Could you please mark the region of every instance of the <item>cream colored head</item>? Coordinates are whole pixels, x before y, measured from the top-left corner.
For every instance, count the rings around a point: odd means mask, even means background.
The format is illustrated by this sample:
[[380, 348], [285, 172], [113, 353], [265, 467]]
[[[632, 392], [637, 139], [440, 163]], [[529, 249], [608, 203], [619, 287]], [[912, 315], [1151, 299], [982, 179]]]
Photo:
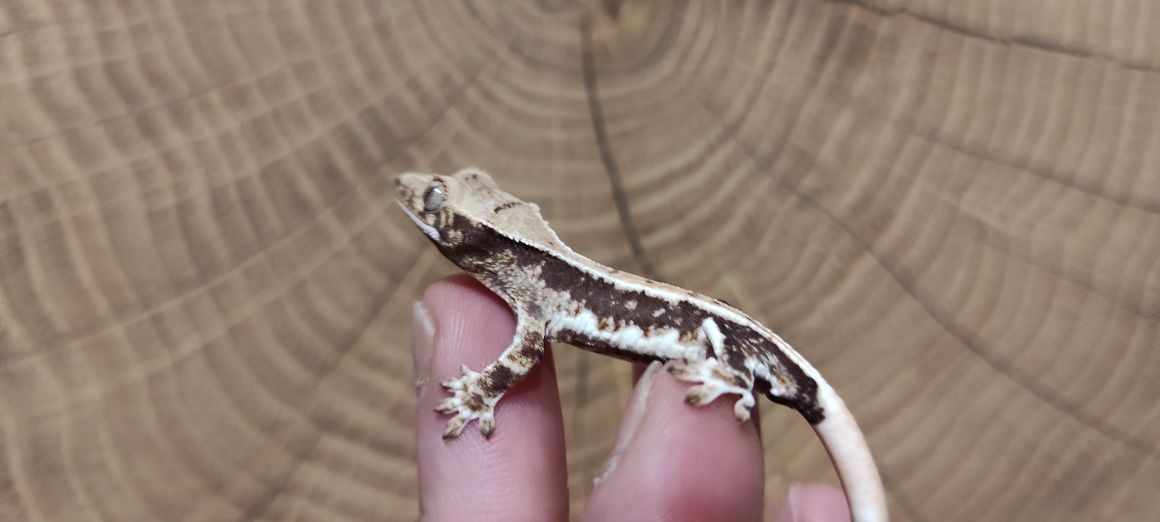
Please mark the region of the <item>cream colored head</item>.
[[398, 203], [417, 226], [438, 245], [448, 245], [460, 240], [462, 227], [484, 225], [501, 234], [525, 242], [558, 248], [565, 248], [540, 214], [538, 205], [524, 201], [500, 189], [487, 173], [477, 168], [466, 168], [450, 176], [424, 173], [404, 173], [396, 179], [396, 195]]

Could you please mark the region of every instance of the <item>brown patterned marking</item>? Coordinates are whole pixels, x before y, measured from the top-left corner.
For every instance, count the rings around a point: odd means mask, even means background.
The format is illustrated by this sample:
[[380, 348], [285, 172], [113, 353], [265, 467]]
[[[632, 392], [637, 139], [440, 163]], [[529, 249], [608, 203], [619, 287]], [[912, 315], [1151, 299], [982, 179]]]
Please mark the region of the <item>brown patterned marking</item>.
[[700, 406], [706, 404], [708, 401], [708, 394], [702, 389], [691, 388], [686, 394], [684, 400], [685, 403], [692, 406]]
[[529, 367], [535, 364], [542, 356], [544, 352], [542, 337], [537, 335], [535, 341], [526, 342], [513, 354], [518, 362]]
[[817, 402], [817, 382], [808, 376], [804, 372], [796, 363], [789, 359], [773, 341], [755, 333], [750, 329], [731, 321], [724, 321], [717, 325], [726, 339], [723, 362], [741, 373], [748, 373], [743, 363], [749, 358], [755, 356], [774, 360], [766, 364], [772, 375], [779, 380], [782, 387], [789, 392], [789, 396], [776, 399], [770, 394], [767, 387], [767, 396], [776, 402], [790, 406], [797, 410], [813, 425], [825, 419], [824, 412]]
[[512, 208], [519, 205], [521, 203], [518, 201], [509, 201], [497, 206], [493, 210], [493, 212], [498, 213], [505, 210]]
[[513, 385], [517, 377], [512, 370], [501, 364], [496, 364], [488, 370], [487, 377], [482, 380], [481, 386], [485, 394], [490, 397], [497, 397], [501, 395]]
[[727, 365], [735, 369], [739, 368], [744, 369], [746, 360], [756, 354], [748, 353], [753, 350], [749, 345], [745, 344], [738, 345], [733, 343], [728, 343], [723, 350], [723, 362]]
[[544, 353], [544, 335], [538, 331], [532, 331], [524, 334], [524, 341], [515, 352], [511, 354], [511, 360], [521, 367], [530, 370], [540, 360]]
[[395, 182], [397, 189], [399, 193], [399, 199], [406, 201], [410, 201], [415, 197], [414, 191], [407, 187], [402, 184], [400, 179], [396, 179]]
[[713, 369], [713, 374], [717, 379], [735, 386], [748, 388], [749, 387], [743, 374], [738, 373], [736, 369], [731, 366], [729, 367], [734, 371], [727, 372], [718, 367]]
[[[681, 340], [692, 341], [698, 339], [700, 326], [711, 313], [692, 302], [703, 298], [694, 292], [685, 291], [691, 300], [679, 300], [674, 303], [637, 291], [621, 291], [608, 280], [594, 277], [562, 260], [528, 245], [511, 240], [485, 226], [456, 215], [450, 221], [449, 227], [457, 231], [462, 239], [452, 244], [437, 244], [446, 257], [483, 280], [497, 279], [510, 270], [528, 270], [532, 267], [540, 267], [539, 278], [548, 289], [567, 294], [572, 300], [571, 307], [577, 314], [582, 305], [603, 320], [614, 317], [639, 326], [670, 327], [678, 330]], [[824, 413], [817, 404], [817, 384], [771, 340], [757, 334], [748, 326], [720, 317], [713, 316], [725, 340], [726, 353], [721, 361], [740, 373], [747, 373], [743, 362], [749, 357], [756, 356], [767, 361], [772, 374], [786, 383], [782, 386], [789, 395], [785, 397], [772, 397], [769, 385], [763, 387], [771, 400], [795, 408], [810, 422], [815, 424], [824, 419]], [[637, 358], [624, 348], [601, 342], [594, 346], [592, 337], [579, 334], [558, 334], [557, 339], [589, 348], [596, 352], [632, 360]], [[629, 311], [612, 302], [610, 296], [620, 300], [636, 300], [639, 306]], [[498, 251], [510, 255], [510, 261], [500, 264], [490, 262]], [[496, 292], [507, 292], [503, 285], [495, 285]], [[666, 310], [659, 317], [653, 314], [658, 310]]]
[[479, 411], [483, 411], [485, 407], [485, 403], [482, 396], [477, 393], [467, 393], [463, 403], [469, 410], [478, 412]]

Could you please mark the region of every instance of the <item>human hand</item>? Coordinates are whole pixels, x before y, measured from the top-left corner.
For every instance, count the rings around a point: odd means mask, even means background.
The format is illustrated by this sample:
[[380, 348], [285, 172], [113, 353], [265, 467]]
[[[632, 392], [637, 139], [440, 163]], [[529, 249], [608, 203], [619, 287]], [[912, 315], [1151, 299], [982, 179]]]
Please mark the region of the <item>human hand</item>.
[[[569, 518], [562, 417], [551, 350], [526, 379], [507, 393], [496, 410], [496, 430], [490, 441], [483, 438], [474, 422], [457, 439], [441, 439], [446, 418], [432, 412], [445, 395], [437, 382], [458, 373], [462, 363], [476, 370], [493, 361], [512, 339], [515, 323], [508, 306], [469, 276], [456, 276], [432, 285], [414, 309], [412, 335], [418, 403], [417, 436], [421, 513], [429, 521], [496, 520], [563, 520]], [[643, 371], [626, 409], [615, 447], [583, 511], [582, 520], [761, 520], [763, 512], [763, 460], [757, 421], [738, 424], [728, 400], [696, 408], [684, 404], [685, 385], [668, 376], [658, 363]], [[848, 521], [850, 517], [843, 495], [828, 485], [795, 485], [781, 512], [781, 520], [796, 522]]]

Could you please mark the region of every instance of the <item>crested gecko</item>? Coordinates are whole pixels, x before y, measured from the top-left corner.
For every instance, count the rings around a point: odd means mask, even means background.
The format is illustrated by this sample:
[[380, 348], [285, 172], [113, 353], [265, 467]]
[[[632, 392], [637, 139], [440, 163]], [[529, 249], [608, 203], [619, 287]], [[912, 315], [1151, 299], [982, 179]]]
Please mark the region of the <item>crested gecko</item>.
[[885, 499], [877, 468], [862, 434], [849, 410], [821, 374], [782, 338], [737, 309], [720, 300], [604, 266], [577, 253], [564, 244], [540, 214], [539, 207], [501, 190], [487, 173], [470, 167], [450, 176], [407, 172], [396, 179], [396, 202], [445, 257], [476, 278], [513, 308], [517, 325], [512, 342], [494, 362], [477, 372], [463, 365], [461, 376], [441, 382], [450, 395], [435, 410], [451, 417], [442, 436], [456, 438], [473, 419], [485, 437], [490, 437], [495, 429], [494, 409], [504, 393], [528, 374], [544, 354], [546, 341], [565, 342], [598, 353], [638, 362], [663, 361], [674, 378], [696, 384], [687, 390], [686, 402], [693, 406], [708, 404], [723, 395], [735, 395], [734, 414], [741, 423], [748, 420], [755, 403], [754, 391], [800, 412], [819, 436], [839, 473], [855, 522], [886, 521]]

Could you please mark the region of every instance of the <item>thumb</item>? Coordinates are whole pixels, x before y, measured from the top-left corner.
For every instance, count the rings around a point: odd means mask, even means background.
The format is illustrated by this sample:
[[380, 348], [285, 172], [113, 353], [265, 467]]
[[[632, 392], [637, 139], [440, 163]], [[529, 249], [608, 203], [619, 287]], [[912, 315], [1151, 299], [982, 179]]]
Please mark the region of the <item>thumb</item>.
[[778, 519], [784, 522], [850, 522], [851, 516], [847, 503], [842, 492], [830, 485], [829, 484], [795, 484], [790, 487], [786, 504], [781, 508]]
[[583, 518], [587, 520], [761, 520], [764, 481], [760, 440], [754, 422], [738, 423], [733, 412], [733, 401], [726, 397], [703, 407], [688, 406], [684, 400], [687, 385], [670, 376], [659, 363], [654, 363], [642, 375], [625, 416], [617, 447], [590, 499]]

